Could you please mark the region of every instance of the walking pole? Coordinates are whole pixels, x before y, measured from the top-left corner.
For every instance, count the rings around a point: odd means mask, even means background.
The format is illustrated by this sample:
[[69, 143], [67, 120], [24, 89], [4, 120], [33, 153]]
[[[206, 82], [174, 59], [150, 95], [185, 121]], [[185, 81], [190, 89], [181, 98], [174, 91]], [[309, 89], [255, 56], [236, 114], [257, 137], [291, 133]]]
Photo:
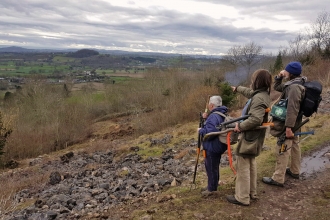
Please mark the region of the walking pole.
[[[197, 155], [194, 171], [193, 179], [192, 184], [196, 185], [195, 183], [197, 171], [198, 164], [201, 148], [201, 146], [202, 138], [200, 134], [198, 134], [198, 138], [197, 151]], [[199, 128], [202, 128], [203, 127], [204, 119], [202, 116], [202, 114], [200, 111], [200, 117]], [[207, 101], [204, 112], [207, 113], [208, 109], [208, 105], [210, 97], [210, 96], [209, 94]]]
[[[202, 135], [198, 134], [198, 138], [197, 151], [197, 156], [195, 166], [193, 178], [193, 182], [191, 183], [195, 184], [197, 169], [199, 158], [200, 154], [201, 142], [201, 136]], [[202, 127], [203, 121], [202, 115], [200, 112], [200, 119], [199, 128], [201, 128]]]

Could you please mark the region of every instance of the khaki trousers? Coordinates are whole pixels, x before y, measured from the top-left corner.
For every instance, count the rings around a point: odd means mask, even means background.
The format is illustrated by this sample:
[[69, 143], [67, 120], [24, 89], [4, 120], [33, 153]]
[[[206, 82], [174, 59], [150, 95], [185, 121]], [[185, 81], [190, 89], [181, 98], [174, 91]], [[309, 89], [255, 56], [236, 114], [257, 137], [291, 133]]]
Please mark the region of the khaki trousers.
[[285, 144], [287, 145], [287, 151], [283, 152], [283, 154], [279, 154], [278, 152], [279, 152], [281, 146], [277, 146], [277, 150], [276, 154], [277, 154], [275, 171], [273, 174], [272, 179], [278, 182], [283, 184], [285, 182], [285, 178], [286, 168], [287, 168], [290, 157], [291, 155], [291, 163], [289, 167], [291, 172], [295, 174], [300, 174], [301, 162], [301, 150], [299, 144], [299, 137], [295, 137], [292, 139], [286, 139], [284, 143]]
[[244, 204], [250, 204], [250, 193], [254, 198], [257, 194], [257, 166], [255, 158], [244, 158], [240, 156], [237, 156], [236, 167], [237, 172], [235, 188], [235, 196], [236, 200]]

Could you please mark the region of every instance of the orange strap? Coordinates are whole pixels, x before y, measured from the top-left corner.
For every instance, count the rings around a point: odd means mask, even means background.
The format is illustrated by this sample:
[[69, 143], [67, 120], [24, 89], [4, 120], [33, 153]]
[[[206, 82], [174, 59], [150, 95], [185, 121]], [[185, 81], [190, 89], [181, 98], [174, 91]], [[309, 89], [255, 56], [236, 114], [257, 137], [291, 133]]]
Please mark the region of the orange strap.
[[228, 154], [230, 167], [235, 175], [236, 175], [236, 171], [233, 166], [232, 161], [232, 156], [230, 142], [230, 138], [231, 132], [230, 130], [227, 134], [227, 142], [228, 150], [227, 148]]
[[269, 126], [273, 127], [274, 125], [274, 123], [272, 122], [266, 122], [268, 123], [263, 123], [262, 126]]

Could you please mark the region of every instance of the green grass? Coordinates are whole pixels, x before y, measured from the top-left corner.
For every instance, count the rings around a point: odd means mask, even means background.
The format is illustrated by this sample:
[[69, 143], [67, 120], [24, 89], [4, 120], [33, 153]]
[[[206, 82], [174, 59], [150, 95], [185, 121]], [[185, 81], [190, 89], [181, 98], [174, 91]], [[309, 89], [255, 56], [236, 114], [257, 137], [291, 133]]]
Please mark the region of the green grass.
[[144, 159], [150, 157], [160, 157], [162, 154], [164, 150], [164, 147], [158, 146], [150, 146], [150, 144], [149, 143], [145, 143], [137, 146], [141, 147], [140, 148], [140, 150], [136, 153], [138, 154], [144, 158]]
[[106, 75], [107, 75], [115, 72], [114, 71], [113, 69], [97, 69], [96, 72], [97, 74], [102, 75], [103, 75], [104, 72]]
[[67, 98], [66, 101], [67, 103], [76, 104], [82, 102], [82, 100], [80, 96], [76, 94], [79, 92], [75, 92], [75, 95], [73, 95]]
[[145, 79], [141, 78], [134, 78], [127, 76], [128, 77], [124, 76], [110, 76], [110, 79], [105, 83], [110, 84], [112, 84], [112, 80], [116, 81], [115, 82], [113, 85], [115, 86], [120, 85], [124, 85], [126, 86], [130, 84], [131, 83], [144, 83]]
[[81, 91], [75, 91], [71, 97], [66, 98], [66, 102], [70, 103], [75, 104], [81, 103], [82, 105], [85, 101], [85, 98], [88, 97], [88, 100], [92, 102], [93, 103], [97, 103], [102, 102], [106, 100], [105, 95], [103, 92], [98, 91], [93, 93], [87, 94]]
[[22, 75], [33, 74], [39, 74], [46, 75], [51, 74], [55, 71], [64, 72], [69, 71], [69, 66], [61, 65], [56, 66], [44, 64], [45, 65], [35, 64], [31, 64], [27, 66], [17, 66], [19, 67], [13, 66], [0, 66], [0, 74], [3, 75], [24, 74]]
[[97, 92], [99, 93], [94, 93], [90, 96], [92, 96], [92, 100], [95, 102], [100, 102], [105, 101], [105, 97], [104, 93]]
[[[40, 74], [44, 75], [51, 74], [56, 70], [60, 72], [70, 72], [70, 66], [66, 64], [69, 63], [80, 62], [79, 59], [68, 57], [62, 55], [58, 55], [53, 57], [51, 61], [53, 65], [51, 65], [43, 59], [36, 61], [24, 61], [23, 59], [19, 60], [20, 65], [16, 66], [17, 61], [10, 60], [6, 61], [2, 61], [0, 64], [0, 74], [5, 76], [10, 75], [16, 75], [20, 74], [25, 75], [33, 73], [36, 74]], [[122, 71], [112, 69], [96, 69], [97, 74], [102, 75], [105, 73], [105, 75], [110, 76], [115, 73], [128, 73], [125, 69], [120, 70]], [[141, 73], [146, 72], [142, 70], [135, 71], [131, 67], [128, 71], [132, 74]], [[81, 67], [81, 71], [95, 69], [91, 67], [86, 66], [82, 68]], [[119, 82], [123, 79], [118, 79]]]
[[68, 62], [72, 62], [76, 60], [75, 58], [63, 56], [54, 56], [52, 60], [54, 62], [58, 62], [63, 63]]
[[[301, 144], [302, 153], [303, 153], [307, 152], [320, 145], [326, 142], [330, 141], [330, 137], [329, 134], [328, 129], [324, 127], [325, 125], [329, 124], [330, 120], [330, 115], [324, 114], [317, 114], [315, 117], [311, 117], [309, 122], [304, 126], [303, 131], [307, 131], [314, 130], [316, 135], [312, 135], [308, 138], [304, 140]], [[299, 139], [301, 140], [307, 136], [303, 136]]]

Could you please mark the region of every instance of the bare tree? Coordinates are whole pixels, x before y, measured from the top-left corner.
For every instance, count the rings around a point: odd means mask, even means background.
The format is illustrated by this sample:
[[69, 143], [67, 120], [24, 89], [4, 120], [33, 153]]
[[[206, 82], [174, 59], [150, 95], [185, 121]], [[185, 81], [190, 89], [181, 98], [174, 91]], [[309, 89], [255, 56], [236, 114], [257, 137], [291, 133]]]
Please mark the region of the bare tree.
[[247, 68], [248, 75], [251, 71], [252, 70], [250, 69], [258, 63], [259, 63], [261, 59], [261, 55], [262, 47], [258, 45], [253, 42], [251, 42], [247, 44], [242, 48], [242, 53], [241, 64]]
[[240, 59], [241, 55], [242, 47], [238, 45], [236, 45], [234, 46], [228, 50], [227, 55], [224, 59], [230, 63], [232, 65], [236, 67], [237, 66], [240, 64]]
[[228, 55], [225, 59], [237, 67], [238, 66], [243, 66], [246, 70], [248, 75], [249, 74], [250, 74], [252, 67], [256, 65], [256, 64], [260, 62], [261, 58], [262, 47], [253, 42], [249, 42], [251, 43], [248, 43], [243, 46], [235, 46], [229, 49], [227, 53]]
[[289, 43], [289, 53], [292, 57], [293, 59], [298, 60], [308, 51], [308, 42], [306, 38], [301, 34], [297, 34], [299, 35], [293, 40], [290, 40]]
[[319, 14], [316, 20], [311, 26], [312, 27], [308, 30], [309, 32], [309, 39], [312, 44], [313, 48], [315, 48], [320, 52], [326, 48], [330, 46], [330, 15], [329, 13], [324, 11]]

